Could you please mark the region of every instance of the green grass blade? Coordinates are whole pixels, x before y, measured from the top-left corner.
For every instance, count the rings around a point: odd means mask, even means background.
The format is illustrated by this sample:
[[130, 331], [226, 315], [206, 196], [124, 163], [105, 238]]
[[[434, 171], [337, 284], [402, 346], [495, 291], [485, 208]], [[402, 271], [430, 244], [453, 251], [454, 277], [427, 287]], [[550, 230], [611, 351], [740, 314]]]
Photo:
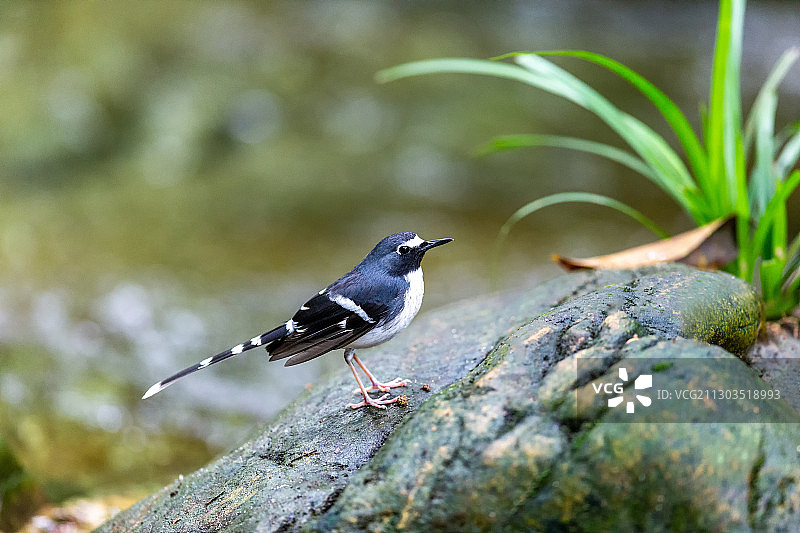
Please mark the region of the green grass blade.
[[[518, 63], [542, 81], [543, 89], [563, 97], [591, 111], [604, 121], [615, 131], [649, 164], [655, 169], [662, 169], [664, 179], [669, 181], [669, 187], [686, 187], [693, 188], [695, 185], [688, 172], [680, 159], [663, 139], [642, 122], [617, 108], [604, 97], [582, 81], [549, 61], [536, 55], [523, 55], [515, 58]], [[649, 160], [651, 156], [645, 154], [660, 154], [657, 160]], [[630, 131], [630, 125], [636, 125], [636, 131]], [[553, 87], [553, 81], [558, 83]]]
[[765, 301], [774, 301], [780, 299], [782, 281], [782, 277], [784, 265], [784, 261], [776, 258], [762, 260], [760, 267], [761, 297]]
[[736, 212], [738, 258], [737, 263], [738, 275], [749, 281], [753, 279], [754, 249], [751, 245], [749, 224], [750, 216], [750, 205], [747, 195], [747, 180], [743, 141], [741, 131], [740, 67], [745, 0], [720, 0], [710, 96], [710, 104], [707, 127], [707, 151], [709, 158], [709, 172], [707, 185], [717, 192], [711, 197], [720, 213]]
[[800, 121], [795, 122], [786, 126], [780, 131], [776, 134], [776, 145], [782, 145], [787, 142], [790, 138], [800, 131]]
[[[564, 70], [543, 58], [532, 55], [516, 57], [522, 67], [493, 61], [466, 59], [438, 59], [404, 64], [381, 71], [376, 76], [379, 81], [384, 82], [396, 80], [405, 77], [437, 73], [466, 73], [487, 75], [519, 81], [565, 98], [591, 111], [601, 118], [631, 146], [653, 170], [657, 179], [655, 183], [694, 217], [698, 217], [699, 209], [688, 201], [696, 196], [685, 192], [695, 190], [696, 186], [683, 163], [666, 142], [651, 129], [633, 117], [621, 111], [593, 89]], [[697, 222], [708, 222], [702, 219]]]
[[790, 303], [787, 307], [790, 310], [797, 306], [798, 297], [798, 293], [800, 293], [800, 266], [795, 266], [794, 270], [789, 271], [789, 275], [784, 276], [785, 280], [782, 286], [782, 292]]
[[793, 167], [797, 164], [800, 159], [800, 124], [795, 126], [795, 132], [786, 142], [780, 152], [774, 164], [776, 174], [781, 177], [786, 176]]
[[740, 75], [741, 48], [744, 12], [744, 0], [721, 0], [716, 37], [707, 132], [707, 152], [709, 156], [709, 168], [708, 185], [711, 191], [717, 191], [713, 197], [717, 203], [717, 209], [721, 214], [736, 210], [738, 218], [743, 214], [737, 211], [736, 192], [742, 190], [736, 180], [746, 181], [745, 176], [737, 176], [737, 168], [744, 166], [737, 163], [736, 136], [741, 127], [741, 116], [739, 87]]
[[632, 218], [647, 228], [660, 238], [668, 238], [670, 235], [642, 213], [622, 202], [600, 194], [584, 192], [564, 192], [546, 196], [530, 202], [516, 211], [506, 222], [499, 232], [506, 236], [519, 221], [542, 208], [562, 203], [587, 203], [612, 208]]
[[774, 193], [777, 181], [782, 180], [785, 174], [776, 173], [773, 164], [773, 158], [776, 153], [774, 123], [778, 102], [778, 87], [792, 65], [797, 59], [800, 54], [800, 49], [791, 49], [784, 54], [773, 69], [758, 94], [745, 125], [744, 136], [744, 148], [746, 154], [755, 144], [755, 155], [750, 176], [749, 187], [750, 209], [752, 218], [758, 220], [762, 214], [767, 203]]
[[788, 247], [787, 252], [787, 272], [795, 269], [796, 268], [800, 267], [800, 232], [795, 237], [792, 242]]
[[562, 56], [573, 57], [589, 61], [610, 70], [630, 83], [650, 100], [663, 116], [673, 130], [684, 149], [690, 166], [699, 183], [704, 182], [708, 170], [707, 165], [707, 158], [699, 139], [685, 116], [677, 105], [662, 91], [648, 80], [635, 71], [617, 61], [597, 53], [580, 50], [555, 50], [534, 52], [543, 56]]
[[[765, 102], [765, 106], [754, 110], [758, 118], [758, 122], [755, 145], [755, 156], [750, 174], [748, 193], [751, 214], [756, 221], [761, 217], [768, 202], [772, 196], [779, 178], [773, 171], [772, 156], [775, 150], [773, 143], [774, 113], [776, 107], [766, 108], [770, 103]], [[777, 100], [773, 103], [777, 107]]]
[[[800, 170], [796, 170], [784, 181], [778, 183], [775, 189], [775, 194], [769, 202], [764, 210], [764, 214], [758, 222], [753, 238], [751, 249], [756, 253], [764, 251], [768, 238], [773, 230], [777, 229], [779, 233], [783, 232], [784, 237], [778, 236], [784, 240], [782, 246], [786, 246], [785, 240], [786, 214], [786, 202], [800, 183]], [[765, 256], [770, 258], [773, 254]]]
[[515, 80], [534, 85], [539, 80], [532, 80], [526, 72], [511, 64], [468, 58], [441, 58], [407, 63], [384, 69], [376, 73], [375, 78], [378, 83], [386, 83], [409, 77], [424, 75], [444, 73], [461, 73], [485, 75]]
[[774, 116], [774, 110], [777, 106], [777, 101], [778, 97], [777, 90], [790, 69], [800, 56], [800, 48], [791, 48], [784, 53], [773, 68], [761, 88], [753, 104], [744, 128], [744, 144], [747, 155], [750, 151], [758, 129], [759, 121], [758, 113], [764, 113], [758, 109], [761, 108], [773, 109], [772, 115]]
[[769, 248], [765, 252], [763, 257], [768, 258], [775, 257], [780, 259], [785, 262], [787, 242], [788, 242], [788, 226], [786, 204], [777, 206], [776, 213], [773, 218], [773, 226], [769, 240]]
[[797, 234], [787, 249], [787, 260], [782, 279], [783, 283], [781, 292], [796, 304], [798, 297], [798, 290], [800, 287], [800, 234]]
[[501, 151], [525, 147], [538, 147], [542, 146], [571, 149], [601, 156], [621, 164], [655, 181], [652, 171], [642, 160], [626, 151], [603, 143], [577, 138], [553, 135], [535, 134], [518, 134], [516, 135], [505, 135], [496, 137], [476, 149], [476, 155], [481, 156]]
[[[732, 183], [735, 188], [734, 196], [736, 219], [736, 238], [739, 252], [736, 262], [739, 273], [751, 272], [755, 261], [750, 233], [750, 204], [748, 196], [747, 174], [741, 131], [737, 131], [734, 136], [734, 148], [735, 178]], [[739, 275], [745, 279], [744, 275]]]
[[[609, 197], [593, 193], [583, 192], [565, 192], [549, 195], [527, 203], [510, 216], [501, 228], [495, 241], [493, 256], [493, 265], [497, 262], [501, 251], [510, 232], [516, 224], [526, 217], [543, 208], [559, 204], [576, 202], [587, 203], [612, 208], [632, 218], [649, 229], [662, 239], [670, 236], [650, 219], [635, 209], [619, 201]], [[491, 272], [496, 271], [494, 265]]]

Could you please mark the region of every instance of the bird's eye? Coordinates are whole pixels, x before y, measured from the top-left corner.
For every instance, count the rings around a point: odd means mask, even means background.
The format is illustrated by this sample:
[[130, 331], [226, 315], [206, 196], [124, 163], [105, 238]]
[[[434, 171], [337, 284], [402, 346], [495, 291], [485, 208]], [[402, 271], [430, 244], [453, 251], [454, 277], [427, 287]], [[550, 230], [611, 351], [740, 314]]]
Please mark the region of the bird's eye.
[[401, 255], [407, 254], [410, 250], [410, 247], [405, 245], [398, 246], [397, 253]]

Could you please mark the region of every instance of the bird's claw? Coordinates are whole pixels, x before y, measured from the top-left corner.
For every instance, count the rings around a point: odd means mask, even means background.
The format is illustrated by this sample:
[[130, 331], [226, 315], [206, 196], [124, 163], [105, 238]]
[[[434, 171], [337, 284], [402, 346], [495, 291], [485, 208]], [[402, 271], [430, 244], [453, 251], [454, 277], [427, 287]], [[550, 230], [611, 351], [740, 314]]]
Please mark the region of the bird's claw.
[[391, 381], [386, 383], [382, 383], [374, 384], [372, 385], [378, 385], [378, 387], [381, 391], [386, 392], [392, 388], [403, 387], [409, 384], [409, 381], [398, 377]]
[[[389, 392], [392, 388], [403, 387], [409, 385], [409, 381], [404, 379], [396, 378], [389, 382], [384, 383], [378, 382], [373, 382], [371, 386], [365, 389], [366, 392], [380, 391], [381, 392]], [[353, 390], [353, 394], [361, 394], [361, 390], [357, 388]]]
[[346, 406], [355, 409], [367, 406], [375, 407], [381, 409], [386, 409], [385, 405], [397, 402], [399, 397], [390, 398], [390, 396], [388, 393], [381, 396], [380, 398], [374, 399], [367, 395], [364, 396], [364, 400], [358, 403], [354, 404], [349, 404]]

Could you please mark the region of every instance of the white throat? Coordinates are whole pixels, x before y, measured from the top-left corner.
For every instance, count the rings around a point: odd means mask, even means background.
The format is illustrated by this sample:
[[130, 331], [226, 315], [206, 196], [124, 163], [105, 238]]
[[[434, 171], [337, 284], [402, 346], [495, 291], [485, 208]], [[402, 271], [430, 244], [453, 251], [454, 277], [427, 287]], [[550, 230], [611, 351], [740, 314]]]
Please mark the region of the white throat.
[[407, 326], [420, 309], [424, 293], [424, 284], [422, 268], [420, 267], [404, 276], [409, 285], [409, 289], [405, 296], [405, 303], [404, 310], [401, 316], [407, 313], [411, 315], [404, 324], [403, 327]]

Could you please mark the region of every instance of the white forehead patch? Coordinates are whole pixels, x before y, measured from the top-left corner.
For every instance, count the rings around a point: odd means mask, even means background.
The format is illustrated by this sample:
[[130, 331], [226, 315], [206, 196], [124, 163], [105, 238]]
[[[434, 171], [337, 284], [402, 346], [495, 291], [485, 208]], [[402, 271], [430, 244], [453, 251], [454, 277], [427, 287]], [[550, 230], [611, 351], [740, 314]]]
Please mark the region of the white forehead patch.
[[406, 241], [401, 244], [401, 246], [403, 245], [408, 246], [414, 248], [419, 246], [425, 241], [415, 234], [413, 238]]

